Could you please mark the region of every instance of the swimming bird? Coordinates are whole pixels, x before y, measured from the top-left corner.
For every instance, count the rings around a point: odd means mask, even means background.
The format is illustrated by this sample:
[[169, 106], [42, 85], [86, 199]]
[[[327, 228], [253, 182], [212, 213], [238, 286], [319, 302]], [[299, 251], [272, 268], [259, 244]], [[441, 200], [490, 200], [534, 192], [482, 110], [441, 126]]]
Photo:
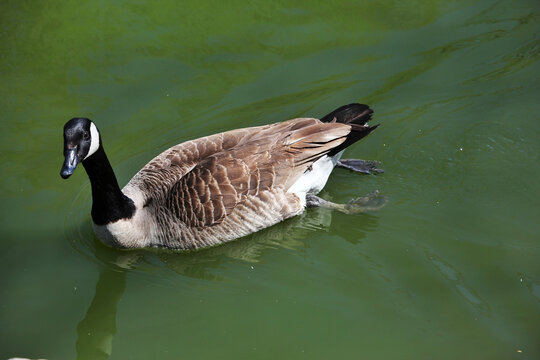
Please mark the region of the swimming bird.
[[90, 180], [92, 193], [92, 205], [91, 214], [94, 232], [101, 241], [113, 247], [129, 248], [162, 247], [179, 250], [190, 250], [217, 245], [257, 231], [303, 212], [306, 207], [325, 206], [349, 213], [377, 208], [368, 204], [377, 194], [353, 200], [347, 204], [334, 204], [316, 196], [324, 186], [335, 165], [360, 172], [378, 172], [374, 162], [350, 159], [339, 160], [345, 148], [366, 136], [378, 127], [367, 124], [374, 112], [366, 105], [354, 103], [340, 107], [320, 119], [310, 118], [299, 118], [267, 125], [233, 130], [184, 142], [166, 150], [146, 164], [121, 190], [105, 152], [100, 132], [94, 122], [86, 118], [73, 118], [64, 125], [64, 161], [60, 175], [67, 180], [79, 163], [83, 165]]

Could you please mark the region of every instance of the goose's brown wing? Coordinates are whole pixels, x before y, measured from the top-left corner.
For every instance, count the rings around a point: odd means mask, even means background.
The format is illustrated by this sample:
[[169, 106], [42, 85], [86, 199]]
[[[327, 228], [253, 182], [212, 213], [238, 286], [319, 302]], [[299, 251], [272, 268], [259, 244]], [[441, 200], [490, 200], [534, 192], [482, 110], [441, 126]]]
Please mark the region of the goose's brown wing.
[[350, 126], [337, 123], [322, 123], [315, 119], [296, 119], [291, 121], [280, 123], [278, 131], [274, 128], [272, 133], [256, 132], [246, 142], [238, 144], [230, 149], [212, 155], [204, 159], [172, 186], [167, 196], [166, 205], [174, 215], [190, 227], [204, 227], [218, 224], [249, 196], [264, 196], [265, 191], [286, 191], [312, 163], [345, 141], [351, 130]]

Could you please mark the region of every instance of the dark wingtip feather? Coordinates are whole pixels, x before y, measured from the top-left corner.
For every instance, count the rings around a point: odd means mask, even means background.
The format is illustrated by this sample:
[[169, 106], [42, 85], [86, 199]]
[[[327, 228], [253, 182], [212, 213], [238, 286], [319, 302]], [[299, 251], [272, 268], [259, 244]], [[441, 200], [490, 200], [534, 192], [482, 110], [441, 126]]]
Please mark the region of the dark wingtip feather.
[[323, 122], [336, 122], [348, 124], [354, 124], [363, 125], [369, 121], [372, 117], [373, 111], [368, 105], [356, 103], [351, 103], [353, 104], [344, 105], [338, 108], [326, 115], [320, 119]]
[[322, 118], [320, 120], [324, 122], [334, 122], [343, 123], [351, 126], [351, 131], [344, 142], [329, 152], [328, 155], [333, 156], [347, 147], [366, 136], [376, 129], [380, 124], [370, 126], [366, 123], [372, 118], [373, 110], [368, 105], [362, 104], [354, 103], [352, 104], [344, 105], [333, 111]]

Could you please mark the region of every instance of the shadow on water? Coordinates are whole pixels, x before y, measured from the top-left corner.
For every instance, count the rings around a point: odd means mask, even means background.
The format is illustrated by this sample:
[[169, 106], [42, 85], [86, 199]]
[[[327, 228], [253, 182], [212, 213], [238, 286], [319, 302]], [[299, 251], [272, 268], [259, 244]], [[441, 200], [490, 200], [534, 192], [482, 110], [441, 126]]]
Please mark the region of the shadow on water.
[[[108, 359], [112, 350], [112, 342], [117, 330], [116, 321], [118, 304], [124, 293], [128, 274], [138, 276], [162, 270], [168, 271], [191, 278], [212, 281], [227, 281], [226, 277], [214, 273], [238, 261], [253, 263], [259, 262], [267, 251], [282, 249], [286, 251], [301, 252], [310, 247], [309, 243], [314, 234], [321, 231], [328, 232], [332, 221], [332, 211], [325, 209], [314, 209], [269, 228], [233, 242], [212, 248], [191, 252], [176, 252], [161, 250], [138, 250], [126, 251], [109, 248], [101, 244], [95, 237], [88, 221], [82, 218], [79, 226], [66, 229], [68, 239], [77, 251], [94, 262], [98, 261], [99, 275], [94, 296], [84, 318], [78, 323], [76, 346], [78, 360], [94, 359]], [[355, 225], [360, 231], [355, 232], [355, 239], [348, 239], [354, 245], [377, 227], [378, 217], [366, 214], [354, 218]]]

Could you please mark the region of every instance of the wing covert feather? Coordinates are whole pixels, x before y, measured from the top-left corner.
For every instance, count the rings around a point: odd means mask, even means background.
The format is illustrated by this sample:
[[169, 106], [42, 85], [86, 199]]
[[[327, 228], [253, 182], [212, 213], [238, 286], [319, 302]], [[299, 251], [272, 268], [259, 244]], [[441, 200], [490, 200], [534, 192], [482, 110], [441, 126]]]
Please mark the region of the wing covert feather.
[[187, 163], [197, 161], [191, 169], [185, 169], [185, 173], [172, 185], [165, 195], [165, 204], [172, 214], [190, 227], [205, 227], [219, 224], [243, 202], [246, 196], [264, 196], [265, 191], [286, 191], [306, 170], [314, 162], [344, 141], [351, 128], [347, 125], [323, 123], [316, 119], [301, 118], [258, 128], [242, 129], [192, 141], [193, 145], [187, 147], [190, 156], [186, 159], [186, 153], [173, 152], [168, 155], [173, 165], [181, 166]]

